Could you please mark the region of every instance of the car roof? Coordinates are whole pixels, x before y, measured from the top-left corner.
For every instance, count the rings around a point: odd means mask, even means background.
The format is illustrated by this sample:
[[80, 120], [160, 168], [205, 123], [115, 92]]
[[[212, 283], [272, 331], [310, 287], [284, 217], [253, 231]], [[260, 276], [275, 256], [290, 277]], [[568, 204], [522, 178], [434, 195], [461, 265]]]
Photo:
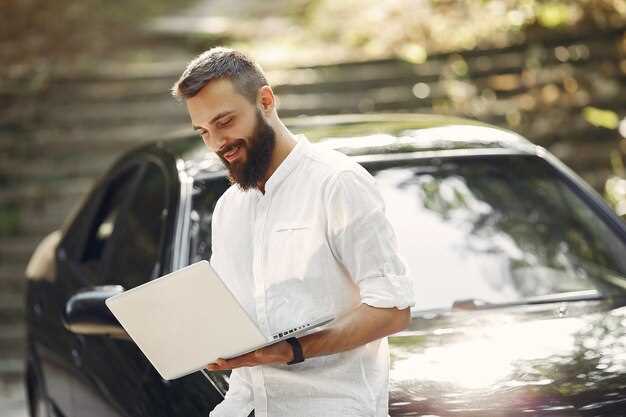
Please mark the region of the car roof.
[[[355, 157], [390, 154], [401, 158], [401, 154], [439, 151], [456, 151], [460, 150], [475, 154], [495, 149], [512, 151], [518, 153], [532, 153], [534, 148], [530, 142], [521, 136], [508, 130], [476, 121], [448, 116], [417, 114], [390, 113], [383, 114], [343, 115], [303, 117], [282, 120], [292, 132], [305, 134], [308, 139], [319, 146], [325, 146]], [[159, 142], [155, 145], [169, 153], [177, 160], [178, 169], [183, 170], [192, 177], [225, 171], [225, 167], [217, 155], [209, 151], [197, 134], [182, 132]]]

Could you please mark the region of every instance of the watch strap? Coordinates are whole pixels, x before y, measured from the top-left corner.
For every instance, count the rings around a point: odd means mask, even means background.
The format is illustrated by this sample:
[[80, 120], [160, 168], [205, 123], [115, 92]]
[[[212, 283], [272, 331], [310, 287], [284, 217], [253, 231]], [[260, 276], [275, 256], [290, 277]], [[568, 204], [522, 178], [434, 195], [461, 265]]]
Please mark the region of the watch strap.
[[291, 345], [293, 354], [293, 360], [287, 363], [289, 365], [299, 363], [304, 361], [304, 358], [301, 345], [297, 338], [295, 337], [291, 337], [285, 340]]

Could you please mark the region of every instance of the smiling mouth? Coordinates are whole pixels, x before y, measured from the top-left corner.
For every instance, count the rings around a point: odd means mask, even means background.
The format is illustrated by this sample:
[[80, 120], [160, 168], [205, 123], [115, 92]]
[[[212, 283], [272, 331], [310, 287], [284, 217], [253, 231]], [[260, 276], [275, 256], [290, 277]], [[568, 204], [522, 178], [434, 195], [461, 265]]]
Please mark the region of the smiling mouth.
[[243, 145], [243, 141], [239, 140], [231, 144], [224, 148], [225, 149], [219, 153], [223, 156], [224, 160], [225, 159], [229, 162], [230, 162], [236, 158], [239, 152]]

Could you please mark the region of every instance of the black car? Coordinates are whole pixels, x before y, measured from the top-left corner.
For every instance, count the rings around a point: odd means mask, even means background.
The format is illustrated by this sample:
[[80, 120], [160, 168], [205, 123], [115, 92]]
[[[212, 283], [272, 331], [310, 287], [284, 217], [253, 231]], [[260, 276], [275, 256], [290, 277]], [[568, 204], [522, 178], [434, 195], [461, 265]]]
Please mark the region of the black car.
[[[353, 157], [374, 175], [386, 202], [386, 212], [396, 230], [399, 246], [414, 278], [416, 301], [409, 329], [390, 337], [390, 416], [626, 416], [626, 230], [621, 221], [591, 188], [544, 149], [511, 132], [463, 120], [431, 116], [382, 114], [366, 116], [339, 116], [292, 119], [290, 129]], [[103, 303], [107, 297], [210, 256], [211, 213], [218, 198], [229, 186], [224, 166], [216, 155], [209, 153], [199, 137], [186, 136], [140, 147], [123, 156], [99, 181], [61, 231], [44, 240], [31, 259], [27, 293], [28, 346], [26, 383], [31, 416], [204, 417], [222, 398], [228, 387], [228, 372], [196, 373], [171, 381], [163, 381], [135, 344], [128, 338]]]

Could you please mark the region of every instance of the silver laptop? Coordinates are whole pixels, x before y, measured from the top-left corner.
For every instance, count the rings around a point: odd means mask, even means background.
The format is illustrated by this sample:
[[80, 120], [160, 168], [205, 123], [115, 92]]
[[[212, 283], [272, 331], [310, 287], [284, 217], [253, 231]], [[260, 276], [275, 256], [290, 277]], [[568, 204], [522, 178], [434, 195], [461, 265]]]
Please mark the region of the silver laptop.
[[328, 323], [333, 320], [332, 316], [322, 317], [310, 323], [303, 323], [292, 329], [286, 329], [274, 335], [264, 335], [205, 259], [107, 299], [105, 303], [129, 335], [164, 379], [169, 380], [184, 376], [204, 368], [218, 358], [231, 358], [303, 333], [311, 329]]

